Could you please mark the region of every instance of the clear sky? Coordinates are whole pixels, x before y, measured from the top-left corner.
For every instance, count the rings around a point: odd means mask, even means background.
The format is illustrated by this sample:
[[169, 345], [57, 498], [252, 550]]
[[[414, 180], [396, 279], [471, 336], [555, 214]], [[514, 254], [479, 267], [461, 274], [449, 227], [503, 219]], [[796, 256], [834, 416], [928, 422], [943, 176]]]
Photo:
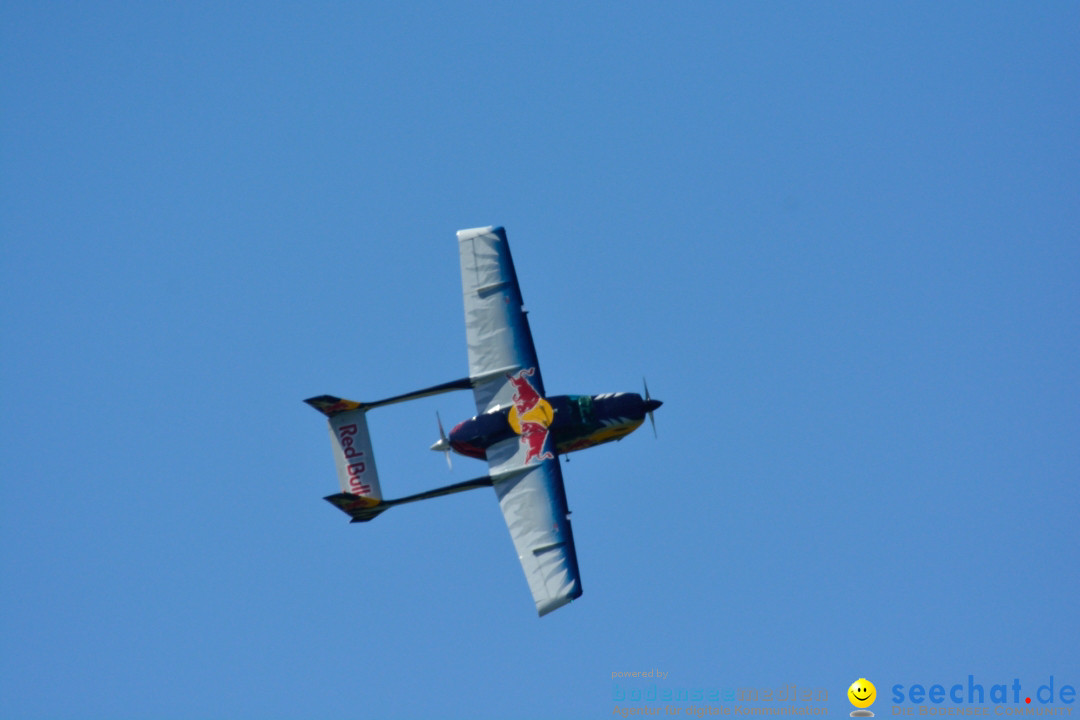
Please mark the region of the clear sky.
[[[649, 686], [611, 673], [663, 670], [659, 688], [827, 687], [829, 715], [847, 717], [846, 687], [862, 676], [878, 685], [877, 716], [893, 716], [892, 685], [968, 683], [1080, 684], [1080, 46], [1077, 2], [865, 3], [729, 2], [465, 3], [10, 3], [0, 7], [0, 718], [582, 718], [611, 716], [620, 692]], [[497, 504], [487, 489], [389, 511], [369, 525], [353, 525], [320, 497], [338, 491], [324, 419], [300, 401], [322, 392], [369, 400], [455, 379], [467, 372], [455, 230], [494, 223], [507, 228], [549, 393], [640, 391], [643, 375], [662, 406], [657, 429], [573, 456], [564, 469], [585, 594], [578, 602], [538, 619]], [[431, 453], [437, 410], [448, 425], [474, 413], [471, 395], [458, 393], [378, 410], [370, 416], [383, 490], [392, 497], [484, 474], [483, 463]]]

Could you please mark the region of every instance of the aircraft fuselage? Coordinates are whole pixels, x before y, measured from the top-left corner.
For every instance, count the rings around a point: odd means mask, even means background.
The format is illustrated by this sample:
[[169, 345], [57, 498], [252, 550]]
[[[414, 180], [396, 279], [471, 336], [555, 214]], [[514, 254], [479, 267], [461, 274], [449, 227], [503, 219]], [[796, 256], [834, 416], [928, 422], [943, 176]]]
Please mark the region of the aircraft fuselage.
[[518, 417], [514, 406], [499, 407], [459, 423], [450, 431], [448, 439], [451, 448], [459, 454], [485, 460], [487, 449], [496, 443], [522, 432], [522, 427], [529, 423], [538, 423], [551, 433], [557, 454], [580, 450], [624, 437], [641, 425], [647, 413], [659, 406], [661, 401], [643, 399], [638, 393], [608, 393], [597, 395], [568, 395], [552, 396], [544, 399], [544, 407], [534, 413], [534, 417]]

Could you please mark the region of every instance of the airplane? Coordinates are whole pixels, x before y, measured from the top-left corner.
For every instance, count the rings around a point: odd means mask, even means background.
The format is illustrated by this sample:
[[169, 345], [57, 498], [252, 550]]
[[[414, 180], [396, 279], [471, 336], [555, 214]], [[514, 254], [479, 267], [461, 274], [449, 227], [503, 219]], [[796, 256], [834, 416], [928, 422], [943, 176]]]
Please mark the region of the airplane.
[[[653, 412], [663, 403], [650, 397], [646, 383], [643, 397], [636, 393], [547, 396], [504, 228], [486, 227], [458, 231], [469, 370], [467, 377], [376, 401], [362, 403], [324, 394], [304, 401], [327, 417], [341, 492], [324, 498], [358, 522], [370, 521], [390, 507], [483, 487], [493, 487], [540, 617], [580, 597], [582, 590], [561, 469], [558, 456], [624, 438], [649, 418], [655, 435]], [[430, 448], [445, 453], [449, 464], [451, 452], [487, 461], [490, 474], [397, 499], [382, 497], [367, 420], [367, 412], [378, 407], [459, 390], [473, 390], [478, 414], [454, 426], [447, 436], [438, 417], [439, 438]]]

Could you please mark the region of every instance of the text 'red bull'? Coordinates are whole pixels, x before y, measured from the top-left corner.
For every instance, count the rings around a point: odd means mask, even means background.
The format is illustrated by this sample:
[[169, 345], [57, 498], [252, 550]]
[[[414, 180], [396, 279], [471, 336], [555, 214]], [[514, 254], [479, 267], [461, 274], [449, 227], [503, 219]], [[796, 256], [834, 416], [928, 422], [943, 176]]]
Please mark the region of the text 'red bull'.
[[366, 467], [364, 459], [365, 453], [355, 446], [355, 436], [358, 431], [358, 424], [340, 426], [337, 432], [338, 440], [347, 462], [347, 469], [349, 488], [350, 493], [360, 495], [370, 494], [371, 486], [363, 482], [363, 477]]

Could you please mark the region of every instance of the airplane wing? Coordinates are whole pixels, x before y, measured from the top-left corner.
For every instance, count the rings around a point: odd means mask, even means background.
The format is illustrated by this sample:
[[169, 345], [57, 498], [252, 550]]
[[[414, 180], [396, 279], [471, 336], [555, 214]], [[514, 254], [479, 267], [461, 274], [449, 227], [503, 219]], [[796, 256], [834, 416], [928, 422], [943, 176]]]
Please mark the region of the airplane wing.
[[473, 381], [478, 413], [483, 413], [497, 406], [508, 406], [514, 393], [506, 374], [531, 369], [530, 378], [536, 391], [543, 397], [544, 390], [539, 371], [535, 350], [504, 229], [489, 227], [458, 231], [470, 377]]
[[517, 435], [488, 448], [487, 455], [495, 491], [540, 616], [578, 598], [582, 593], [560, 466], [548, 428], [553, 418], [552, 406], [547, 402], [534, 346], [504, 229], [489, 227], [458, 231], [463, 286], [469, 367], [478, 413], [510, 406], [510, 418]]
[[[576, 555], [563, 484], [560, 462], [556, 456], [494, 483], [494, 488], [537, 609], [538, 614], [542, 616], [568, 603], [582, 594]], [[512, 438], [503, 443], [515, 443]]]

